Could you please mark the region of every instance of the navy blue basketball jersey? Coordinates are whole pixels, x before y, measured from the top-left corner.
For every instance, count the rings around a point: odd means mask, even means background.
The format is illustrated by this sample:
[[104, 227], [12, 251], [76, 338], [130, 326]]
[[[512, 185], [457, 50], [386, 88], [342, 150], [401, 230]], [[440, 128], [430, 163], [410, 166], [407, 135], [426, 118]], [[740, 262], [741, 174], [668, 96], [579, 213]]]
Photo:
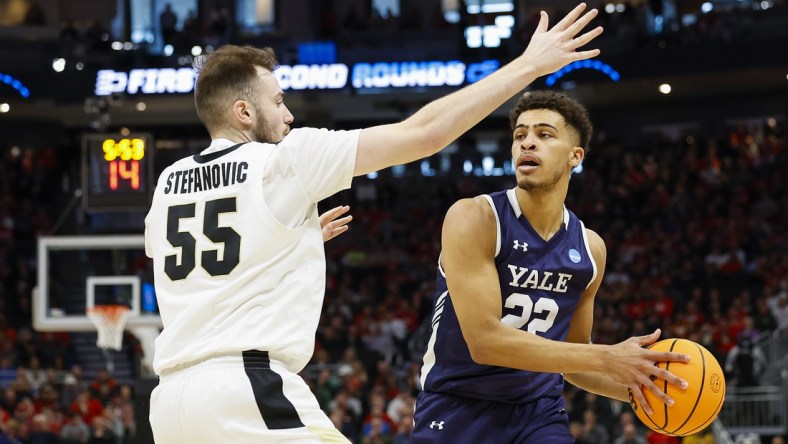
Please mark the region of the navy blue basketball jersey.
[[[571, 319], [582, 294], [596, 277], [597, 269], [591, 255], [584, 225], [572, 212], [564, 208], [564, 222], [560, 230], [547, 242], [533, 229], [521, 212], [514, 189], [484, 195], [496, 213], [498, 228], [495, 260], [500, 282], [502, 313], [502, 323], [553, 340], [564, 341], [568, 333]], [[439, 260], [436, 288], [436, 298], [432, 319], [432, 334], [428, 343], [421, 374], [421, 385], [427, 391], [448, 393], [472, 398], [515, 403], [530, 402], [556, 389], [561, 390], [563, 385], [563, 375], [555, 373], [542, 373], [478, 364], [473, 361], [461, 331], [447, 286], [445, 274]]]

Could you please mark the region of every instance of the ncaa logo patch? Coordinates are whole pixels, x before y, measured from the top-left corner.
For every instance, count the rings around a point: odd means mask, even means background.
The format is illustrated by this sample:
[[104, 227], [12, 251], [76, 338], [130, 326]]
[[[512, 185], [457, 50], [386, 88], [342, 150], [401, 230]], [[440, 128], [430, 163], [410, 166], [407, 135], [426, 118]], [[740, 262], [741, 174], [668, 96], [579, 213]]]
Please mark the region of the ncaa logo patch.
[[579, 263], [581, 260], [581, 256], [579, 252], [575, 249], [570, 249], [568, 252], [568, 256], [570, 260], [574, 263]]

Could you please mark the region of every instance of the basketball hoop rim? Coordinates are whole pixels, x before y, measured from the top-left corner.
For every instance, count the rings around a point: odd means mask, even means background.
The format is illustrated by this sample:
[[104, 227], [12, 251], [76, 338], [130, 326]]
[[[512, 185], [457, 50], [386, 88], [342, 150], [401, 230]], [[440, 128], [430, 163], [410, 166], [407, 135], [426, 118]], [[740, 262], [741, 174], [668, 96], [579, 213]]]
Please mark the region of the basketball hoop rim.
[[122, 317], [130, 312], [130, 307], [122, 304], [98, 304], [91, 307], [87, 308], [86, 313], [88, 316], [95, 315], [102, 317], [111, 323], [118, 323]]
[[87, 308], [86, 312], [96, 311], [100, 312], [105, 311], [117, 311], [130, 310], [129, 306], [122, 304], [97, 304], [92, 307]]

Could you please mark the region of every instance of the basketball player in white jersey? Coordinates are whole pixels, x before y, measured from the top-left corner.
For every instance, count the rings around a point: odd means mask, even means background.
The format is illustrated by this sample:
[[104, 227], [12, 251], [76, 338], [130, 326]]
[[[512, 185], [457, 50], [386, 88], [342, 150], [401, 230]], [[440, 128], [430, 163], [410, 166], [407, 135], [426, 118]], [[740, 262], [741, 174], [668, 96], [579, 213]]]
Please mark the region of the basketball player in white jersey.
[[303, 128], [290, 130], [293, 119], [283, 100], [283, 93], [272, 73], [277, 64], [272, 50], [226, 46], [207, 56], [198, 67], [195, 95], [197, 112], [213, 140], [201, 154], [180, 160], [162, 171], [146, 221], [146, 252], [153, 259], [157, 297], [164, 329], [156, 341], [153, 366], [161, 381], [152, 394], [150, 420], [157, 444], [297, 442], [302, 443], [348, 442], [325, 415], [299, 373], [311, 356], [325, 287], [325, 259], [317, 202], [351, 186], [351, 178], [437, 153], [540, 76], [549, 74], [572, 62], [597, 56], [599, 50], [577, 50], [602, 33], [601, 27], [579, 34], [598, 13], [581, 4], [550, 29], [545, 12], [525, 52], [486, 78], [431, 103], [403, 122], [350, 131]]

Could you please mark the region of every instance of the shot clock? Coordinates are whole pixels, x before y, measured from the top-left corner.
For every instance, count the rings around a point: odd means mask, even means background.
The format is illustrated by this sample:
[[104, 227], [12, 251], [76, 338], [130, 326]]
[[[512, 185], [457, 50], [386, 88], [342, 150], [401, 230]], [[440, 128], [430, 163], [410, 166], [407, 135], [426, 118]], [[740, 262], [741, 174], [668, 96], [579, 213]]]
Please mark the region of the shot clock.
[[151, 137], [147, 134], [132, 134], [127, 135], [115, 134], [83, 134], [83, 164], [82, 168], [83, 188], [83, 207], [88, 210], [130, 210], [147, 208], [150, 202], [153, 184], [153, 150]]

